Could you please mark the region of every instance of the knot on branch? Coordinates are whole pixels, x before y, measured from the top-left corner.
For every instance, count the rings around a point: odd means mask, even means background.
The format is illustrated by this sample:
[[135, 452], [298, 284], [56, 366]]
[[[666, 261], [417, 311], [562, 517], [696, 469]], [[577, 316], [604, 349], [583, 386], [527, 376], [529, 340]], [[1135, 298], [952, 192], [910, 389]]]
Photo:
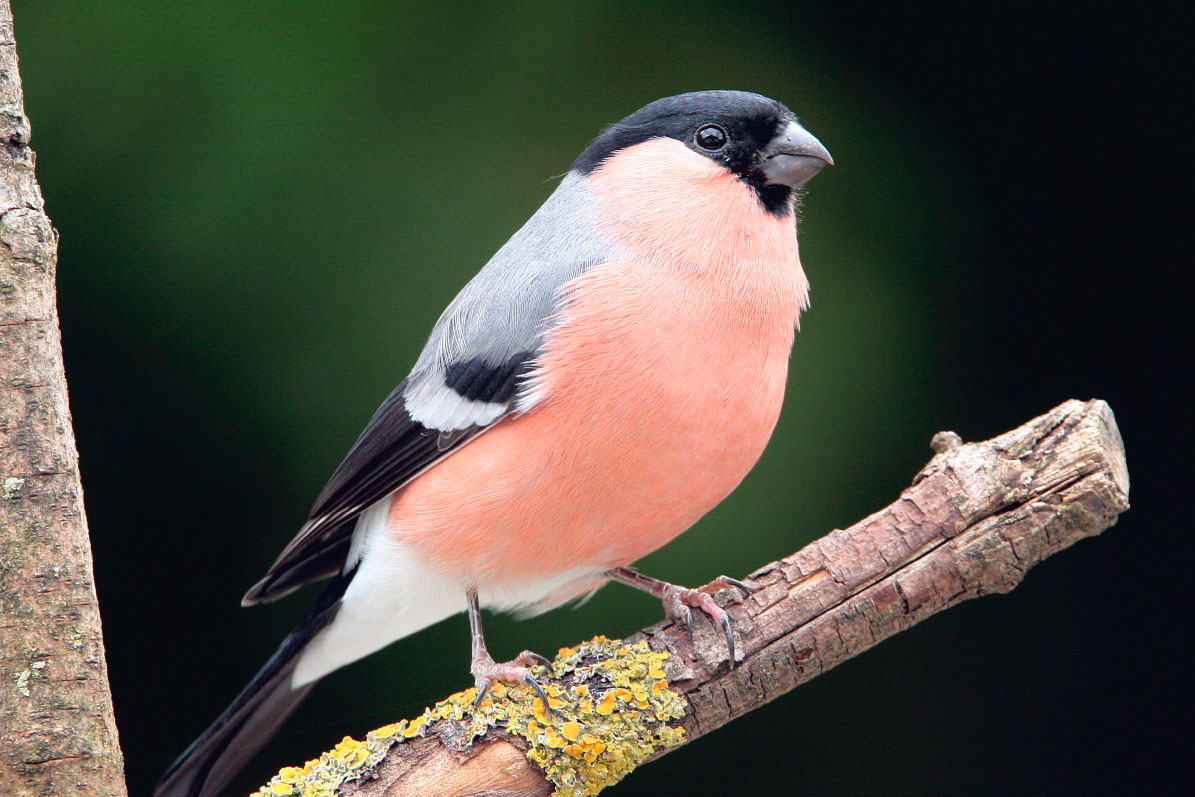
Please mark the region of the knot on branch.
[[938, 454], [944, 454], [963, 444], [963, 442], [960, 436], [956, 433], [952, 431], [942, 431], [935, 434], [931, 439], [930, 445], [932, 450]]
[[31, 138], [31, 127], [29, 119], [24, 114], [20, 105], [13, 103], [0, 104], [0, 137], [9, 147], [23, 148], [28, 146]]

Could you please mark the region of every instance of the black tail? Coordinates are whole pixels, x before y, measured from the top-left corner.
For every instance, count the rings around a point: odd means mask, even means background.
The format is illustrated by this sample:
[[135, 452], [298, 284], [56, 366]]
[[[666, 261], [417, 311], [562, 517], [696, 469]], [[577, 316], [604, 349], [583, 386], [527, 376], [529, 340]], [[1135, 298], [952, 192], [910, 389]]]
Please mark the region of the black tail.
[[220, 791], [270, 738], [314, 686], [314, 682], [297, 688], [291, 688], [291, 677], [300, 653], [311, 639], [334, 619], [353, 572], [336, 576], [302, 620], [250, 682], [205, 732], [190, 745], [165, 773], [155, 790], [154, 797], [212, 797]]

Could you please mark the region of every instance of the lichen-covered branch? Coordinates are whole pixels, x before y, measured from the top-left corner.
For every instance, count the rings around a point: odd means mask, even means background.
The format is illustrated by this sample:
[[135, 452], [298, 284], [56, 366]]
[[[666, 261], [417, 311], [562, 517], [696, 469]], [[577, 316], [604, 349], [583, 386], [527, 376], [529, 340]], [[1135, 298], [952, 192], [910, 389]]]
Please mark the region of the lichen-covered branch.
[[353, 795], [357, 797], [574, 796], [594, 794], [672, 748], [714, 730], [935, 613], [972, 597], [1011, 590], [1041, 560], [1111, 526], [1128, 506], [1128, 477], [1123, 447], [1110, 407], [1100, 401], [1070, 401], [1014, 430], [984, 443], [964, 444], [951, 432], [937, 434], [931, 444], [937, 454], [893, 504], [847, 529], [835, 531], [786, 558], [757, 570], [746, 579], [753, 593], [741, 603], [720, 592], [739, 638], [737, 666], [731, 670], [720, 634], [702, 621], [692, 637], [671, 622], [661, 622], [621, 642], [600, 638], [560, 652], [550, 671], [541, 668], [551, 704], [547, 710], [526, 688], [498, 688], [474, 711], [474, 689], [453, 695], [416, 718], [373, 731], [361, 743], [349, 738], [319, 759], [282, 770], [260, 793], [267, 795]]
[[29, 148], [30, 127], [24, 113], [9, 0], [0, 0], [0, 483], [0, 795], [124, 795], [125, 788], [108, 683], [74, 441], [67, 401], [55, 300], [56, 236], [47, 218], [34, 174], [34, 154]]

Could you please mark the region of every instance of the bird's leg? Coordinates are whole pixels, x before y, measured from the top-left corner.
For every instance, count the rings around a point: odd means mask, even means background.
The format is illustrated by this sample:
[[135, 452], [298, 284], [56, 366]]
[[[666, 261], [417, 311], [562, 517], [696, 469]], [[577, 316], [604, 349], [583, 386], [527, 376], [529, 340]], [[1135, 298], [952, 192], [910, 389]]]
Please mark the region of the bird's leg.
[[528, 666], [534, 664], [550, 666], [550, 662], [543, 656], [526, 650], [510, 661], [496, 664], [486, 648], [482, 626], [477, 590], [473, 588], [467, 591], [469, 617], [472, 641], [471, 673], [474, 677], [478, 694], [474, 705], [479, 705], [492, 683], [497, 682], [523, 684], [533, 688], [544, 706], [545, 711], [551, 712], [546, 693], [536, 679], [530, 673]]
[[726, 611], [713, 600], [712, 593], [724, 588], [730, 587], [739, 590], [744, 596], [751, 593], [749, 588], [740, 581], [724, 576], [719, 576], [709, 583], [695, 589], [682, 587], [647, 576], [627, 567], [620, 567], [606, 572], [611, 579], [656, 596], [662, 601], [667, 615], [675, 621], [683, 622], [688, 632], [692, 635], [692, 613], [690, 607], [696, 607], [705, 613], [723, 632], [727, 645], [731, 667], [735, 667], [735, 647], [733, 631]]

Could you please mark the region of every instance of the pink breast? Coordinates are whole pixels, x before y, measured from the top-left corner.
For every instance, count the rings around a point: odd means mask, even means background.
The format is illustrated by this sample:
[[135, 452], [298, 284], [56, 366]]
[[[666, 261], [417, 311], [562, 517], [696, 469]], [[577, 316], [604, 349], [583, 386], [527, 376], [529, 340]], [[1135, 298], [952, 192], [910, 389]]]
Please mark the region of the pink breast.
[[[589, 178], [602, 200], [604, 233], [622, 245], [615, 259], [593, 269], [569, 285], [562, 320], [553, 331], [535, 372], [534, 389], [544, 397], [529, 413], [507, 419], [409, 484], [393, 500], [388, 521], [393, 533], [448, 575], [480, 583], [541, 578], [585, 565], [598, 569], [629, 564], [682, 533], [734, 489], [761, 455], [780, 411], [794, 326], [806, 296], [791, 219], [776, 219], [762, 210], [745, 185], [674, 142], [650, 142], [625, 153]], [[684, 199], [663, 203], [653, 183], [641, 191], [626, 191], [629, 171], [647, 166]]]

